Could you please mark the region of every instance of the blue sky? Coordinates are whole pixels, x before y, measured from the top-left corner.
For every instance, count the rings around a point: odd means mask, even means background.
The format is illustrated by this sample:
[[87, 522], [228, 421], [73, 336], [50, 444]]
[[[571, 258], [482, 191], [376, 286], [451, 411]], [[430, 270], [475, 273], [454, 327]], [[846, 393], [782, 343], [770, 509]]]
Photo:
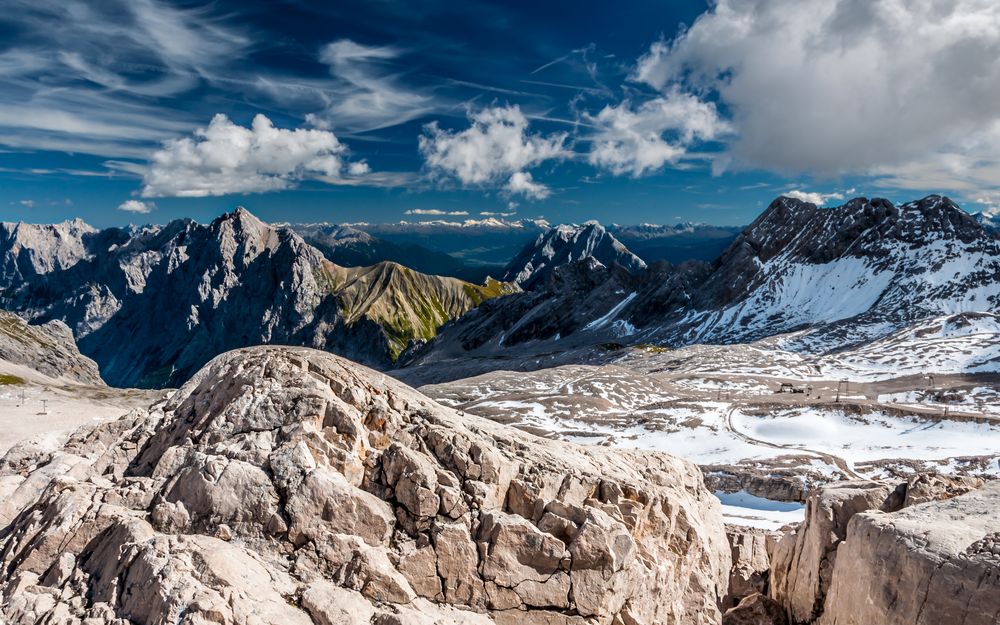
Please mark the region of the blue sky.
[[272, 221], [382, 222], [404, 220], [544, 217], [552, 221], [748, 223], [776, 196], [785, 192], [830, 205], [852, 195], [881, 196], [900, 201], [942, 191], [972, 210], [995, 209], [1000, 198], [1000, 10], [989, 0], [914, 3], [901, 0], [721, 0], [717, 2], [398, 2], [211, 2], [8, 0], [0, 20], [0, 219], [46, 222], [79, 216], [98, 226], [165, 221], [186, 215], [204, 221], [239, 204]]

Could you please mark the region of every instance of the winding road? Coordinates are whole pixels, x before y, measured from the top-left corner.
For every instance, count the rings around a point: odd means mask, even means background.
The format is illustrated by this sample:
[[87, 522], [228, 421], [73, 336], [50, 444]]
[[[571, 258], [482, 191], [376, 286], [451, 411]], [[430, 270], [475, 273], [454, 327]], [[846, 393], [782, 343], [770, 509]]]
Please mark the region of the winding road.
[[726, 429], [736, 437], [750, 444], [814, 455], [827, 463], [835, 466], [846, 475], [853, 479], [864, 479], [864, 477], [854, 471], [844, 459], [821, 451], [795, 446], [778, 444], [750, 436], [736, 429], [732, 422], [732, 415], [738, 408], [734, 406], [727, 411], [725, 421]]

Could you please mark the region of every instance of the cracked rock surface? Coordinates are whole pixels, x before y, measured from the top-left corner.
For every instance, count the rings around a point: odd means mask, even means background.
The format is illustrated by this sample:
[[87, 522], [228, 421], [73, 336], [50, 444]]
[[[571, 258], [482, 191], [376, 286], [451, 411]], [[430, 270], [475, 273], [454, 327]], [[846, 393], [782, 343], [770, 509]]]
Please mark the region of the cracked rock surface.
[[664, 454], [614, 450], [545, 440], [440, 406], [402, 384], [347, 360], [305, 348], [257, 347], [226, 353], [209, 363], [167, 402], [77, 432], [62, 450], [19, 464], [17, 486], [10, 494], [0, 490], [0, 617], [11, 623], [235, 623], [379, 623], [708, 624], [720, 621], [719, 603], [726, 591], [731, 557], [718, 504], [693, 464]]
[[770, 596], [785, 608], [790, 623], [816, 623], [820, 625], [994, 625], [1000, 622], [1000, 556], [993, 555], [1000, 526], [1000, 482], [983, 486], [981, 479], [918, 473], [904, 482], [856, 480], [826, 486], [809, 495], [804, 523], [778, 540], [771, 556]]

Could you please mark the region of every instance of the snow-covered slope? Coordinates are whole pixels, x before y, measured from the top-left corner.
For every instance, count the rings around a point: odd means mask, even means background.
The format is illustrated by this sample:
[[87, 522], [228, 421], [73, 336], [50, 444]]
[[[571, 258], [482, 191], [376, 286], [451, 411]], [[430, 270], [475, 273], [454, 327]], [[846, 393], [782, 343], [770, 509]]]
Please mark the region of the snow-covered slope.
[[[474, 344], [481, 352], [499, 344], [484, 333], [504, 335], [503, 347], [538, 342], [537, 353], [547, 353], [558, 347], [541, 342], [574, 334], [577, 345], [590, 333], [592, 342], [654, 343], [667, 346], [744, 343], [794, 332], [799, 334], [783, 339], [782, 351], [812, 356], [872, 343], [923, 321], [951, 315], [1000, 312], [1000, 241], [949, 199], [934, 195], [896, 207], [887, 200], [858, 198], [836, 208], [824, 208], [781, 196], [712, 263], [656, 264], [637, 275], [605, 274], [613, 289], [590, 283], [584, 290], [575, 282], [551, 280], [536, 289], [540, 295], [509, 298], [469, 320], [452, 324], [430, 350], [449, 342], [450, 334], [477, 335]], [[519, 264], [529, 276], [554, 258], [555, 244], [546, 255], [544, 240]], [[571, 319], [558, 310], [577, 310]]]
[[837, 208], [823, 209], [788, 198], [780, 198], [728, 248], [677, 325], [685, 342], [728, 342], [763, 337], [803, 327], [853, 319], [858, 323], [889, 322], [899, 328], [929, 316], [995, 310], [1000, 296], [1000, 244], [969, 215], [945, 197], [931, 196], [897, 207], [887, 201], [857, 199]]
[[986, 372], [1000, 372], [1000, 317], [990, 313], [959, 313], [925, 320], [873, 342], [861, 344], [850, 350], [835, 352], [818, 358], [815, 365], [825, 376], [852, 379], [879, 379], [910, 375], [947, 374]]

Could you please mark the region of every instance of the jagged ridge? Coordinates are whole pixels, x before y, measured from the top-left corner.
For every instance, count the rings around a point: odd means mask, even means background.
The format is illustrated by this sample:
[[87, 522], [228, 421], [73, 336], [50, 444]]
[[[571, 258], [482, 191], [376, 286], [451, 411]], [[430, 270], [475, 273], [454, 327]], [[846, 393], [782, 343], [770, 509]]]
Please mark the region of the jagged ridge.
[[3, 225], [7, 246], [0, 248], [7, 288], [0, 296], [1, 304], [39, 320], [61, 319], [71, 326], [83, 352], [97, 361], [107, 381], [120, 386], [158, 386], [179, 384], [214, 355], [235, 347], [265, 343], [299, 344], [331, 350], [370, 365], [387, 368], [412, 339], [429, 339], [441, 323], [510, 288], [493, 282], [481, 287], [455, 279], [424, 275], [387, 262], [370, 268], [345, 269], [331, 263], [290, 229], [271, 227], [241, 208], [204, 226], [185, 219], [159, 227], [98, 231], [75, 222], [53, 226]]

